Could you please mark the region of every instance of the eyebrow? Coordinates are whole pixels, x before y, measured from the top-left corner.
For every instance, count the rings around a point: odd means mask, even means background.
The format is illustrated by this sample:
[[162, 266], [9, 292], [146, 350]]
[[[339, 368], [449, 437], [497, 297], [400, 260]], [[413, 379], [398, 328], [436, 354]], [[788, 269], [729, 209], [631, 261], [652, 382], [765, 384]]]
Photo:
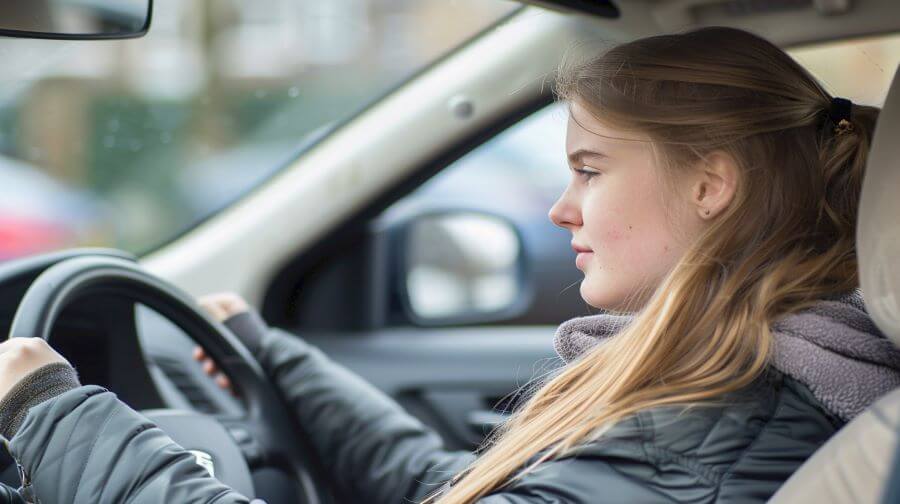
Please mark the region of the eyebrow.
[[596, 157], [607, 158], [608, 156], [603, 153], [581, 148], [583, 149], [578, 149], [568, 155], [568, 160], [573, 163], [577, 162], [582, 158], [586, 156], [591, 156]]

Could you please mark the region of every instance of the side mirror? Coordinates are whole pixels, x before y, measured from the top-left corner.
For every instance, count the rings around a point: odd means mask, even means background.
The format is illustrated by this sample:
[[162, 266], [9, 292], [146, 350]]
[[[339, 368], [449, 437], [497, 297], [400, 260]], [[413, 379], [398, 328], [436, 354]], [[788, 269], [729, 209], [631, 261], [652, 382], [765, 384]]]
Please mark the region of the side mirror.
[[149, 28], [152, 10], [152, 0], [1, 0], [0, 5], [0, 35], [23, 38], [74, 39], [113, 39], [134, 38], [144, 35]]
[[400, 280], [401, 298], [409, 319], [421, 325], [437, 325], [488, 322], [514, 317], [527, 307], [526, 264], [523, 244], [520, 234], [513, 223], [499, 216], [467, 210], [435, 212], [417, 216], [408, 221], [402, 233]]

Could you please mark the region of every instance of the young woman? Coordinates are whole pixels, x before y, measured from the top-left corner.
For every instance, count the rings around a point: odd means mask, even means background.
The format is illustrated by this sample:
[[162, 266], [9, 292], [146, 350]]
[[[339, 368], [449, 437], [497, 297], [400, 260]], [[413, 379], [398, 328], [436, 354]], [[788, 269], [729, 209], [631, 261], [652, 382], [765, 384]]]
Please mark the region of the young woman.
[[[240, 300], [225, 295], [205, 300], [203, 304], [239, 334], [289, 402], [347, 502], [460, 504], [716, 502], [764, 502], [823, 442], [882, 393], [900, 385], [900, 356], [867, 318], [858, 288], [855, 236], [856, 213], [868, 147], [878, 110], [831, 97], [808, 73], [777, 47], [747, 32], [712, 28], [632, 41], [562, 71], [556, 91], [570, 106], [567, 144], [572, 181], [550, 212], [550, 219], [571, 232], [584, 300], [606, 313], [567, 321], [557, 331], [555, 345], [566, 364], [532, 391], [517, 412], [477, 454], [443, 451], [440, 439], [391, 400], [295, 336], [266, 327]], [[30, 492], [50, 502], [163, 502], [247, 502], [211, 478], [159, 430], [142, 428], [146, 421], [97, 387], [79, 387], [65, 361], [40, 341], [10, 341], [0, 345], [0, 429], [31, 483]], [[81, 467], [55, 465], [47, 454], [64, 452]], [[128, 473], [121, 467], [126, 455], [143, 463]], [[109, 449], [101, 455], [89, 450], [99, 439]]]

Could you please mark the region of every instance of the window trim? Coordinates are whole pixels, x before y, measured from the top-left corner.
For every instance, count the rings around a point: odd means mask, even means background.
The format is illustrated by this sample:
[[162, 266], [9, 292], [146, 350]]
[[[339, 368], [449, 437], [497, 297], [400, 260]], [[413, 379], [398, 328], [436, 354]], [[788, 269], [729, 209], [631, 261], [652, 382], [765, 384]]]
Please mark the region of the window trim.
[[544, 89], [541, 94], [512, 109], [506, 114], [478, 129], [471, 132], [459, 141], [439, 151], [413, 170], [409, 174], [386, 189], [377, 197], [370, 200], [362, 207], [331, 228], [309, 248], [296, 256], [272, 275], [272, 281], [264, 288], [261, 305], [261, 313], [269, 324], [288, 328], [295, 325], [297, 317], [291, 302], [295, 292], [303, 286], [304, 278], [332, 256], [338, 250], [361, 235], [368, 224], [394, 203], [412, 192], [453, 163], [528, 117], [554, 102], [553, 96], [549, 89]]

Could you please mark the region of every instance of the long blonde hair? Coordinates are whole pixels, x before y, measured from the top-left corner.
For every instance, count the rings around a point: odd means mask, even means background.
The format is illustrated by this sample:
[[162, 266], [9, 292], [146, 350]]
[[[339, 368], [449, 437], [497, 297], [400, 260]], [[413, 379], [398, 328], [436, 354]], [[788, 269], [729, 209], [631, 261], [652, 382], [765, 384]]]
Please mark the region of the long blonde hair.
[[563, 100], [579, 102], [606, 123], [646, 134], [662, 157], [663, 175], [671, 180], [713, 152], [723, 152], [735, 159], [740, 172], [734, 201], [691, 246], [625, 329], [560, 371], [536, 390], [511, 418], [493, 433], [474, 463], [424, 502], [465, 504], [503, 488], [543, 462], [563, 457], [578, 445], [597, 438], [612, 425], [637, 412], [658, 406], [708, 403], [751, 384], [768, 367], [773, 339], [769, 327], [775, 317], [800, 309], [821, 298], [847, 292], [858, 286], [855, 235], [857, 207], [866, 158], [878, 108], [853, 105], [851, 132], [837, 135], [827, 117], [832, 98], [809, 74], [778, 47], [750, 33], [730, 28], [707, 28], [680, 34], [655, 36], [622, 44], [593, 58], [562, 67], [555, 91]]

